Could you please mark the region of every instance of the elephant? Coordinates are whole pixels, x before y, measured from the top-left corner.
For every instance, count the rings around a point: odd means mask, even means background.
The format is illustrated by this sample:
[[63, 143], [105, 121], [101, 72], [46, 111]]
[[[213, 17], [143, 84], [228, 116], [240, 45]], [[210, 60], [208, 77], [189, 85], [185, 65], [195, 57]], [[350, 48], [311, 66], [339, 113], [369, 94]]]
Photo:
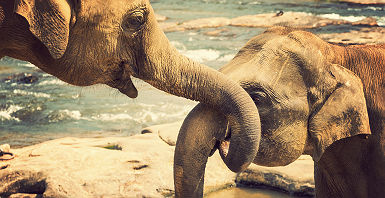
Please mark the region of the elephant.
[[[260, 114], [261, 137], [257, 154], [254, 158], [253, 163], [264, 166], [284, 166], [298, 159], [302, 154], [311, 155], [314, 162], [315, 197], [377, 197], [385, 194], [385, 138], [385, 76], [385, 45], [363, 46], [342, 46], [325, 42], [312, 33], [288, 27], [272, 27], [248, 41], [230, 62], [221, 68], [220, 71], [239, 84], [250, 94]], [[233, 144], [230, 139], [233, 131], [226, 118], [218, 109], [199, 103], [186, 117], [179, 132], [176, 145], [174, 160], [174, 182], [176, 197], [203, 197], [204, 176], [207, 159], [218, 149], [221, 157], [226, 157], [229, 145]]]
[[220, 109], [232, 124], [235, 131], [232, 136], [232, 140], [243, 147], [230, 147], [229, 159], [236, 159], [231, 156], [238, 156], [238, 161], [227, 160], [229, 166], [236, 170], [242, 169], [252, 162], [252, 156], [256, 154], [260, 137], [259, 116], [255, 106], [252, 100], [244, 89], [221, 73], [215, 70], [182, 56], [170, 43], [158, 24], [149, 0], [106, 0], [102, 1], [86, 0], [9, 0], [0, 2], [0, 58], [7, 56], [30, 62], [46, 72], [70, 84], [80, 86], [87, 86], [95, 84], [105, 84], [132, 98], [137, 97], [138, 92], [130, 77], [136, 77], [163, 91], [174, 95], [201, 102]]

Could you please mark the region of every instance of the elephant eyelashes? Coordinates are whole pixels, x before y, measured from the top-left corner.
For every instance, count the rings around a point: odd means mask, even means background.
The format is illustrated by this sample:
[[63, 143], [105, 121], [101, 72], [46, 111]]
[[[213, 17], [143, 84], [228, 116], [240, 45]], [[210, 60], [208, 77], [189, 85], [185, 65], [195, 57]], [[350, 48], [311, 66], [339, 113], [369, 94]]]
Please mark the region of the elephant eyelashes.
[[270, 106], [276, 104], [280, 103], [280, 99], [278, 98], [282, 98], [275, 92], [274, 92], [272, 88], [267, 85], [262, 85], [257, 83], [247, 82], [241, 82], [241, 86], [245, 89], [245, 91], [249, 93], [250, 96], [253, 100], [256, 105]]
[[144, 24], [145, 20], [145, 10], [136, 10], [126, 15], [123, 20], [121, 26], [124, 31], [134, 32], [140, 29], [140, 27]]
[[256, 104], [261, 104], [261, 103], [263, 104], [268, 102], [268, 95], [265, 93], [261, 91], [257, 91], [259, 92], [255, 92], [251, 94], [253, 99]]

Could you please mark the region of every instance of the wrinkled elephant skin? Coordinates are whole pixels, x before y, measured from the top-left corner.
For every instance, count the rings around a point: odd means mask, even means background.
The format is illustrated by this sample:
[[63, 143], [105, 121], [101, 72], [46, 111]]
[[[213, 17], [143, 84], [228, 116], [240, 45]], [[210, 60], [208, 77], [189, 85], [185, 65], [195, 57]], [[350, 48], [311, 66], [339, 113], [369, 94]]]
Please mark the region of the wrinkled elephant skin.
[[[138, 92], [131, 80], [131, 76], [138, 78], [165, 92], [201, 102], [217, 109], [224, 114], [233, 129], [231, 140], [235, 142], [229, 149], [228, 167], [235, 171], [244, 170], [253, 160], [258, 148], [260, 133], [260, 122], [258, 112], [252, 100], [242, 87], [219, 72], [208, 67], [195, 62], [182, 55], [172, 46], [159, 26], [149, 0], [105, 0], [101, 1], [89, 0], [8, 0], [0, 2], [0, 58], [7, 56], [30, 62], [46, 72], [53, 75], [66, 82], [74, 85], [85, 86], [96, 84], [106, 84], [132, 98], [137, 97]], [[16, 192], [21, 191], [15, 186], [12, 190]], [[241, 144], [243, 147], [234, 147]]]
[[[385, 95], [384, 84], [385, 46], [352, 46], [344, 47], [326, 43], [312, 33], [275, 26], [250, 40], [228, 64], [223, 67], [220, 71], [239, 83], [253, 99], [259, 111], [261, 123], [261, 139], [258, 152], [254, 159], [253, 163], [266, 166], [282, 166], [291, 163], [302, 154], [312, 155], [315, 165], [316, 197], [374, 197], [385, 194], [385, 158], [384, 153], [385, 137]], [[219, 112], [199, 103], [189, 114], [182, 125], [176, 145], [174, 164], [175, 189], [177, 197], [201, 197], [203, 193], [204, 170], [207, 159], [214, 149], [218, 148], [221, 155], [225, 156], [229, 145], [234, 144], [226, 138], [232, 135], [232, 127], [227, 125], [226, 118]], [[186, 178], [193, 182], [186, 182]]]

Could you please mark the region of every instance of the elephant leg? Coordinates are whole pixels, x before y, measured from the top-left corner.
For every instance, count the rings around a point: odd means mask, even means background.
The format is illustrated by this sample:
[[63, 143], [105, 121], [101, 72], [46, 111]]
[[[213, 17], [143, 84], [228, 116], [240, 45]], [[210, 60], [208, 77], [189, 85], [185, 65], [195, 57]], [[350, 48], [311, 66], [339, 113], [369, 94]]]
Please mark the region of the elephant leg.
[[224, 115], [208, 106], [199, 103], [189, 114], [184, 121], [179, 133], [176, 145], [174, 160], [174, 181], [176, 197], [202, 197], [203, 195], [204, 176], [206, 164], [209, 156], [215, 151], [217, 143], [220, 139], [224, 140], [227, 126], [227, 121]]

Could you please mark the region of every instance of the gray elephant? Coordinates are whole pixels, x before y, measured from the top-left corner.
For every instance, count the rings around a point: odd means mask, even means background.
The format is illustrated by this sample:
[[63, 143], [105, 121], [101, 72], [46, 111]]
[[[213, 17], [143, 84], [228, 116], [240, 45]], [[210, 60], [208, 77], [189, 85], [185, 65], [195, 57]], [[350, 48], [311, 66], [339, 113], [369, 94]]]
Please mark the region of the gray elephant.
[[[316, 197], [376, 197], [385, 194], [385, 160], [384, 151], [385, 123], [384, 84], [385, 46], [355, 46], [343, 47], [327, 43], [311, 33], [282, 27], [274, 27], [250, 40], [227, 65], [220, 70], [230, 78], [240, 83], [253, 99], [259, 111], [262, 131], [258, 152], [252, 163], [265, 166], [281, 166], [289, 164], [303, 154], [311, 155], [315, 163]], [[233, 134], [233, 129], [221, 112], [204, 104], [198, 104], [189, 114], [182, 125], [177, 141], [174, 162], [174, 174], [176, 197], [203, 197], [204, 172], [207, 159], [217, 148], [222, 158], [227, 155], [228, 147], [234, 145], [229, 139]]]
[[[245, 146], [246, 150], [237, 150], [231, 149], [230, 155], [236, 155], [241, 159], [231, 163], [236, 168], [240, 168], [239, 161], [246, 164], [251, 163], [252, 155], [256, 154], [259, 141], [254, 141], [260, 136], [259, 119], [258, 112], [253, 102], [246, 92], [236, 83], [228, 79], [221, 73], [193, 61], [183, 56], [171, 45], [158, 25], [152, 8], [148, 0], [106, 0], [102, 1], [86, 0], [9, 0], [0, 2], [0, 57], [9, 56], [14, 58], [31, 62], [44, 71], [55, 76], [64, 81], [73, 85], [84, 86], [96, 84], [107, 84], [134, 99], [137, 95], [137, 91], [131, 80], [131, 76], [139, 78], [159, 89], [172, 94], [201, 102], [220, 109], [228, 118], [232, 124], [234, 129], [233, 141]], [[246, 137], [252, 137], [252, 143], [245, 144]]]

